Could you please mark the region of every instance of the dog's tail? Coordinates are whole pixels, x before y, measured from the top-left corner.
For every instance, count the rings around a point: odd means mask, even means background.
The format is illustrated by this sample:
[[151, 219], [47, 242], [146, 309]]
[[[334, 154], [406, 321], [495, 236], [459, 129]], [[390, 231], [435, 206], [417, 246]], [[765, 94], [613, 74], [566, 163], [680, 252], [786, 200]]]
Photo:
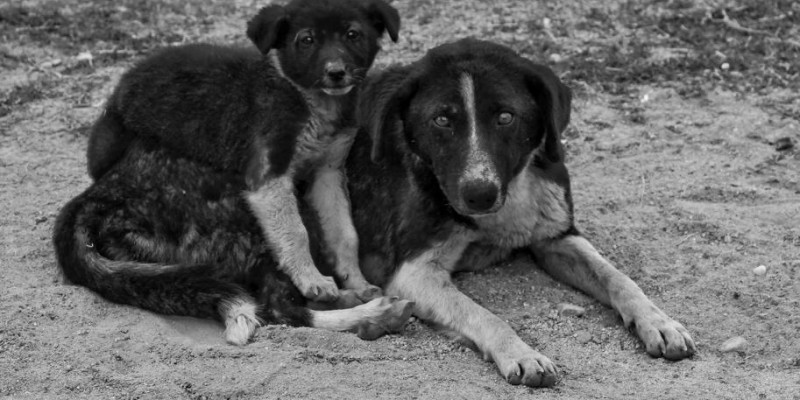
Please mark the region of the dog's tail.
[[73, 283], [88, 287], [112, 302], [131, 305], [159, 313], [218, 319], [225, 324], [225, 337], [230, 344], [245, 345], [260, 324], [258, 304], [244, 288], [234, 283], [215, 278], [210, 267], [201, 265], [191, 266], [144, 263], [133, 261], [118, 261], [107, 258], [100, 251], [101, 244], [93, 240], [91, 232], [96, 231], [97, 208], [103, 206], [95, 202], [87, 201], [84, 194], [74, 199], [63, 208], [56, 222], [54, 232], [54, 244], [58, 262], [66, 278]]

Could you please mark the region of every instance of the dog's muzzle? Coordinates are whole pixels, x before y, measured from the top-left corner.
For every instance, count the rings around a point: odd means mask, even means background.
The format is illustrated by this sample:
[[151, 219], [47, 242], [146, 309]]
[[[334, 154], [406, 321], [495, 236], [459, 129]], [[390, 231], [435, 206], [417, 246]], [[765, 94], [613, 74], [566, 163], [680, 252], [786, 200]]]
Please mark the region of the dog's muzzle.
[[347, 94], [353, 89], [354, 85], [349, 82], [353, 81], [347, 71], [345, 64], [340, 61], [326, 62], [324, 73], [323, 82], [326, 86], [321, 88], [324, 93], [330, 96], [339, 96]]

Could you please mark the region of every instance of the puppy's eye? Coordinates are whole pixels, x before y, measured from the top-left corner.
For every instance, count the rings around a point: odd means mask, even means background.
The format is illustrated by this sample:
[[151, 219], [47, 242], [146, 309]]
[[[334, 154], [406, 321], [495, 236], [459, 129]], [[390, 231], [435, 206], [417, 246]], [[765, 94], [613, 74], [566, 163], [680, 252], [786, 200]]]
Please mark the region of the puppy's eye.
[[443, 115], [439, 115], [434, 118], [434, 124], [438, 126], [439, 127], [445, 128], [449, 128], [451, 125], [450, 121], [447, 117]]
[[353, 29], [351, 29], [346, 32], [346, 38], [349, 40], [353, 41], [361, 37], [362, 33], [360, 31]]
[[513, 114], [507, 112], [503, 112], [498, 115], [497, 124], [500, 125], [507, 125], [511, 124], [514, 120], [514, 118]]
[[307, 35], [309, 36], [302, 36], [304, 37], [300, 38], [300, 42], [304, 45], [311, 45], [314, 43], [314, 39], [313, 36]]

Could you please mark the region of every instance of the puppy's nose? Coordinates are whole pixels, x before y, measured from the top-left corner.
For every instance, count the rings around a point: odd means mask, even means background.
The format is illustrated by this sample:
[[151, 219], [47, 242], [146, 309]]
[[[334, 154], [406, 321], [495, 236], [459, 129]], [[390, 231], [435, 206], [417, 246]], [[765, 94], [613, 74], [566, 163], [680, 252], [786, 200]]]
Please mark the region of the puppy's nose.
[[344, 79], [346, 75], [346, 70], [344, 64], [341, 62], [328, 62], [325, 67], [325, 72], [329, 80], [333, 82], [338, 82]]
[[343, 69], [331, 69], [327, 71], [327, 75], [330, 80], [334, 82], [338, 82], [342, 80], [345, 76], [347, 72]]
[[484, 180], [466, 182], [460, 189], [460, 195], [467, 207], [474, 212], [485, 212], [490, 211], [498, 200], [499, 192], [499, 187], [493, 182]]

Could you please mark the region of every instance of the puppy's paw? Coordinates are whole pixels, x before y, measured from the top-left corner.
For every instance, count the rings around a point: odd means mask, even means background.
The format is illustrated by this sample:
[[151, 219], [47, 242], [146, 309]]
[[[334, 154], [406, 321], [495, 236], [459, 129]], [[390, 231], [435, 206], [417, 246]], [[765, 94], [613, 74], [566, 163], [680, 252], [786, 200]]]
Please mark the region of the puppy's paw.
[[338, 299], [339, 295], [339, 290], [333, 278], [319, 274], [315, 276], [303, 276], [299, 278], [295, 284], [304, 297], [313, 301], [322, 302], [332, 302]]
[[365, 303], [378, 298], [382, 297], [382, 291], [379, 287], [366, 283], [365, 285], [358, 288], [354, 288], [357, 296], [361, 301]]
[[256, 330], [260, 325], [256, 312], [257, 307], [253, 302], [246, 299], [239, 299], [226, 302], [220, 305], [220, 310], [224, 319], [225, 327], [224, 335], [227, 342], [234, 345], [241, 346], [246, 345], [255, 333]]
[[683, 325], [669, 317], [662, 311], [654, 307], [650, 311], [643, 315], [633, 318], [630, 324], [644, 344], [648, 354], [653, 357], [663, 357], [670, 360], [680, 360], [692, 356], [696, 351], [696, 346], [690, 334]]
[[510, 383], [514, 385], [522, 384], [532, 387], [551, 387], [555, 385], [558, 375], [555, 364], [550, 359], [531, 348], [517, 337], [507, 339], [498, 349], [489, 354], [496, 364], [501, 375]]
[[345, 289], [349, 289], [353, 290], [361, 301], [365, 303], [383, 296], [382, 290], [378, 287], [367, 282], [361, 273], [357, 266], [353, 266], [347, 270], [355, 272], [340, 273], [339, 275], [342, 280], [342, 285]]
[[406, 300], [401, 300], [396, 297], [382, 297], [373, 300], [362, 306], [370, 309], [363, 321], [356, 327], [356, 332], [359, 337], [364, 340], [374, 340], [385, 334], [400, 331], [410, 317], [413, 310], [413, 302]]

